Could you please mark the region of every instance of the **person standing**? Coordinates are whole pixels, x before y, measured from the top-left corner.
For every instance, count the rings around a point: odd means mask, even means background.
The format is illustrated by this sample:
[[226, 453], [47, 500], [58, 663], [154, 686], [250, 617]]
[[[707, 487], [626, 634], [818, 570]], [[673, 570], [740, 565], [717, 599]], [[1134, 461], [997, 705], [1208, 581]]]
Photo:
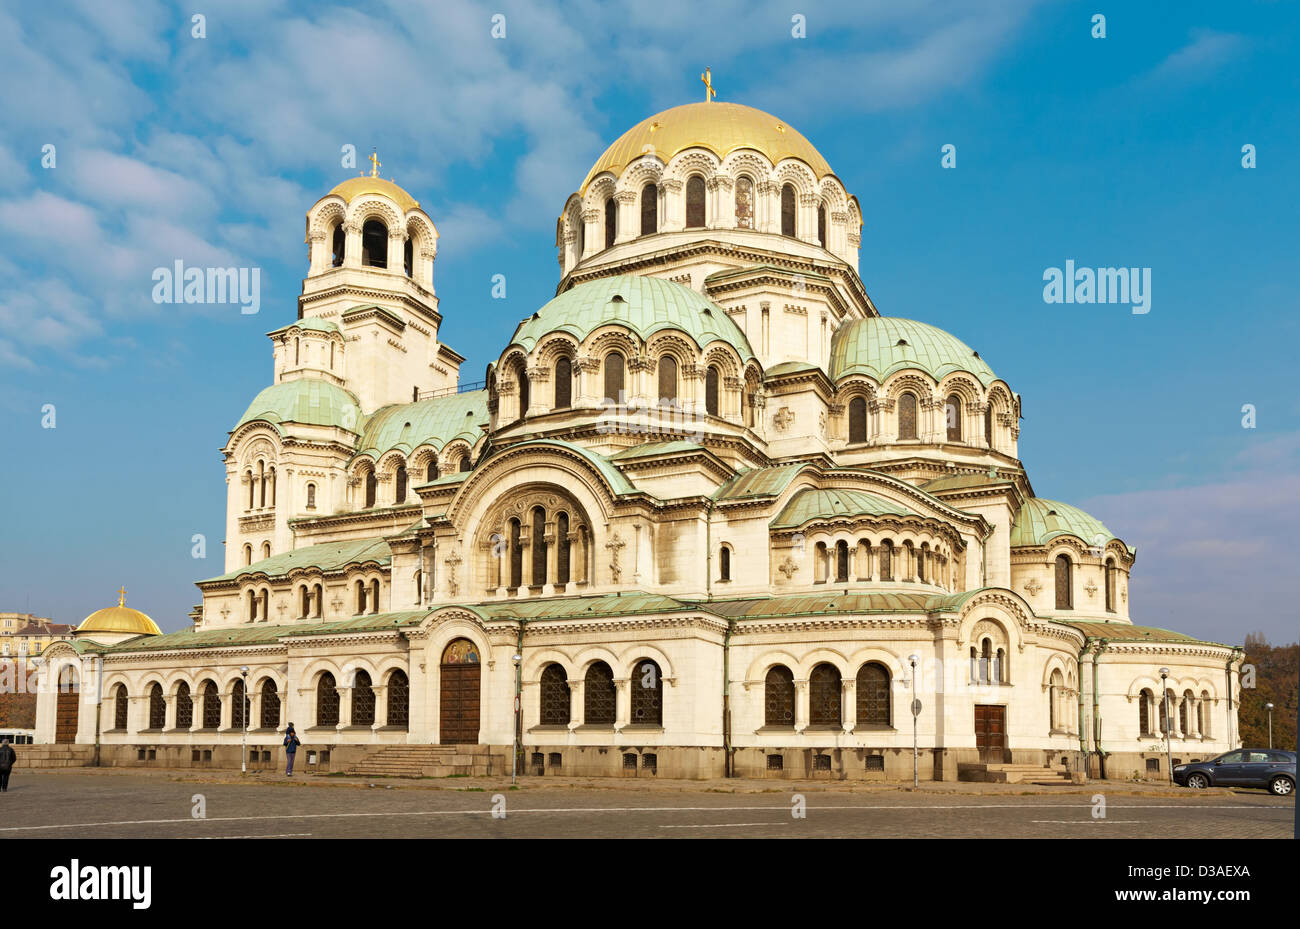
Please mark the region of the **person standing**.
[[293, 723], [290, 722], [283, 742], [286, 753], [286, 776], [292, 776], [295, 758], [298, 747], [301, 743], [295, 731]]
[[10, 775], [12, 768], [16, 762], [16, 753], [10, 744], [10, 740], [7, 736], [0, 744], [0, 792], [7, 792]]

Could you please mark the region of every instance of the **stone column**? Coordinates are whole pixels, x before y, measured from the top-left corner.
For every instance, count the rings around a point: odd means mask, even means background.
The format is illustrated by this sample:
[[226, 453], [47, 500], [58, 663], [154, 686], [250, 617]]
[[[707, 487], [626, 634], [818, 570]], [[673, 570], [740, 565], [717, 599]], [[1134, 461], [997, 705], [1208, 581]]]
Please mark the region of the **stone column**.
[[603, 210], [590, 209], [582, 211], [582, 219], [584, 224], [583, 249], [583, 259], [595, 254], [604, 249], [604, 238], [602, 233], [601, 222]]
[[[387, 270], [404, 273], [404, 249], [405, 237], [404, 230], [390, 230], [388, 239], [387, 260]], [[412, 275], [414, 277], [414, 267]]]
[[856, 678], [843, 678], [842, 683], [842, 702], [841, 713], [843, 730], [846, 734], [852, 732], [856, 725]]
[[615, 729], [620, 730], [629, 725], [630, 715], [630, 678], [615, 678], [616, 692], [616, 712]]
[[375, 716], [372, 730], [377, 730], [388, 725], [388, 704], [387, 697], [388, 685], [371, 682], [375, 701]]
[[637, 191], [624, 190], [616, 193], [614, 197], [616, 203], [617, 223], [615, 244], [631, 241], [639, 236], [639, 219], [636, 208], [638, 197]]
[[583, 688], [585, 681], [581, 679], [571, 679], [569, 683], [570, 691], [570, 719], [568, 726], [570, 732], [583, 724], [584, 710], [584, 695]]
[[310, 274], [320, 273], [328, 268], [330, 257], [326, 247], [327, 235], [321, 231], [309, 235]]
[[354, 222], [349, 222], [344, 225], [345, 239], [345, 250], [344, 267], [351, 268], [361, 268], [362, 227]]
[[809, 680], [796, 678], [794, 682], [795, 688], [795, 728], [796, 734], [802, 734], [809, 724], [810, 710], [810, 703]]
[[660, 231], [666, 232], [683, 230], [685, 226], [684, 182], [677, 179], [669, 178], [661, 181], [658, 186], [660, 204], [661, 204], [663, 220], [660, 226]]

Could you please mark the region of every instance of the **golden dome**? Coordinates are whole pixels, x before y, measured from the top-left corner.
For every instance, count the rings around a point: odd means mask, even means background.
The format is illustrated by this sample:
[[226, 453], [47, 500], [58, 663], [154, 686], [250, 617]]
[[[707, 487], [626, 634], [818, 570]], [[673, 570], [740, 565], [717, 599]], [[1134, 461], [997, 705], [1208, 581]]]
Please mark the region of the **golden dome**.
[[681, 105], [647, 118], [627, 131], [607, 149], [588, 174], [579, 191], [580, 196], [596, 176], [606, 171], [619, 175], [624, 168], [638, 158], [652, 152], [665, 163], [678, 153], [692, 147], [705, 147], [721, 159], [737, 149], [752, 149], [766, 156], [774, 165], [786, 158], [796, 158], [808, 165], [818, 179], [833, 173], [828, 163], [808, 140], [792, 127], [773, 116], [755, 108], [739, 104], [713, 101]]
[[364, 175], [343, 181], [332, 189], [329, 194], [339, 196], [348, 202], [361, 195], [373, 193], [383, 195], [398, 203], [403, 212], [418, 208], [419, 204], [409, 193], [392, 181], [376, 176]]
[[133, 635], [161, 635], [161, 630], [147, 614], [124, 606], [125, 590], [119, 590], [119, 605], [98, 610], [88, 616], [77, 628], [76, 633], [98, 632], [103, 633], [127, 633]]

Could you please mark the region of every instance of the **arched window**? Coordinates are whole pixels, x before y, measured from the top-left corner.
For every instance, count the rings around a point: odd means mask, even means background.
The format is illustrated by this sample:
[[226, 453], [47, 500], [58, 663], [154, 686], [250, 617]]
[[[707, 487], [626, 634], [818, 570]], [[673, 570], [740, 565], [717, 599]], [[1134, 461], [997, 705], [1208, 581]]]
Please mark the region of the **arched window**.
[[867, 407], [865, 398], [858, 396], [850, 401], [848, 410], [849, 443], [863, 443], [867, 441]]
[[917, 561], [916, 566], [917, 580], [922, 583], [925, 583], [927, 578], [927, 563], [930, 556], [930, 552], [928, 548], [928, 543], [923, 543], [921, 548], [917, 553]]
[[1066, 554], [1060, 554], [1055, 560], [1055, 603], [1056, 609], [1072, 609], [1072, 562]]
[[267, 481], [265, 463], [259, 461], [258, 466], [259, 507], [265, 507], [267, 504]]
[[310, 589], [305, 585], [299, 586], [300, 604], [299, 618], [305, 618], [310, 615]]
[[556, 586], [564, 586], [570, 581], [571, 563], [571, 557], [570, 522], [568, 514], [564, 512], [559, 512], [556, 517], [556, 528], [555, 537], [557, 549], [556, 554]]
[[706, 410], [709, 415], [719, 416], [719, 386], [720, 374], [717, 366], [711, 365], [707, 368], [705, 390], [705, 400]]
[[220, 728], [221, 716], [221, 702], [219, 693], [215, 682], [209, 680], [204, 685], [202, 693], [202, 728], [214, 730]]
[[259, 726], [263, 729], [273, 730], [278, 729], [280, 724], [281, 706], [277, 686], [274, 680], [268, 677], [262, 681], [260, 692], [261, 700]]
[[365, 612], [366, 604], [366, 587], [364, 581], [358, 580], [354, 584], [355, 600], [355, 614], [361, 614]]
[[244, 560], [246, 566], [251, 565], [253, 560], [253, 548], [251, 544], [244, 544]]
[[249, 702], [246, 695], [244, 681], [236, 678], [232, 686], [232, 719], [231, 726], [235, 729], [244, 729], [249, 707]]
[[269, 506], [275, 507], [276, 483], [276, 472], [274, 467], [271, 467], [268, 473], [269, 493]]
[[703, 178], [697, 175], [692, 175], [686, 182], [686, 228], [703, 228], [706, 223], [705, 198], [705, 184]]
[[[264, 559], [271, 557], [271, 546], [269, 541], [262, 544], [261, 557]], [[263, 619], [267, 618], [265, 612], [263, 614]], [[263, 604], [265, 607], [265, 599]]]
[[793, 728], [795, 720], [795, 688], [793, 674], [790, 669], [782, 665], [776, 665], [767, 672], [765, 679], [764, 702], [764, 726]]
[[335, 346], [333, 342], [331, 342], [330, 347], [330, 357], [329, 364], [330, 370], [333, 370], [334, 365], [335, 353]]
[[917, 425], [917, 399], [914, 393], [904, 392], [898, 398], [898, 437], [901, 440], [918, 438]]
[[1139, 732], [1140, 736], [1147, 736], [1153, 734], [1150, 727], [1150, 704], [1153, 698], [1150, 690], [1143, 689], [1139, 696]]
[[340, 700], [334, 676], [329, 672], [323, 672], [318, 680], [317, 688], [316, 713], [316, 726], [338, 726], [339, 719]]
[[616, 716], [616, 691], [612, 671], [606, 663], [598, 661], [591, 665], [586, 674], [583, 688], [584, 710], [583, 724], [597, 726], [613, 726]]
[[404, 273], [409, 277], [413, 277], [413, 239], [408, 236], [404, 242], [403, 259]]
[[984, 414], [984, 435], [986, 443], [990, 449], [993, 447], [993, 423], [992, 404], [990, 403], [985, 405]]
[[1182, 735], [1186, 736], [1189, 732], [1189, 718], [1192, 695], [1190, 691], [1185, 693], [1183, 697], [1179, 702], [1179, 730]]
[[251, 469], [246, 471], [245, 479], [249, 489], [247, 505], [247, 509], [253, 509], [255, 505], [255, 489], [257, 485]]
[[814, 551], [814, 583], [825, 583], [829, 575], [829, 558], [826, 544], [823, 542], [817, 542]]
[[193, 723], [193, 700], [188, 682], [182, 681], [178, 686], [176, 696], [176, 729], [181, 730], [187, 730], [191, 728]]
[[827, 244], [827, 221], [825, 204], [819, 204], [817, 211], [817, 221], [818, 243], [822, 248], [826, 248]]
[[519, 406], [518, 414], [521, 419], [526, 415], [531, 403], [531, 385], [524, 362], [519, 362], [515, 369], [519, 395]]
[[856, 683], [856, 702], [857, 712], [856, 723], [858, 727], [870, 726], [887, 727], [891, 725], [890, 684], [890, 674], [885, 666], [876, 662], [870, 662], [863, 665], [859, 670]]
[[378, 579], [373, 579], [371, 583], [368, 599], [369, 612], [373, 614], [379, 612], [379, 603], [380, 583]]
[[165, 727], [166, 711], [166, 704], [161, 684], [155, 682], [150, 688], [149, 699], [149, 721], [148, 728], [154, 730], [161, 730]]
[[436, 480], [440, 475], [436, 456], [431, 456], [428, 462], [426, 472], [426, 481], [430, 482]]
[[613, 404], [619, 404], [623, 403], [624, 379], [624, 357], [620, 352], [612, 351], [605, 356], [604, 363], [604, 395], [607, 402]]
[[313, 483], [308, 483], [306, 487], [306, 509], [314, 509], [316, 506], [316, 485]]
[[459, 465], [459, 472], [470, 472], [472, 464], [470, 455], [467, 452], [461, 459]]
[[540, 680], [540, 724], [546, 726], [567, 726], [570, 721], [570, 689], [565, 671], [559, 664], [551, 663], [544, 668]]
[[362, 265], [367, 267], [388, 268], [388, 232], [383, 223], [377, 220], [371, 219], [364, 223], [362, 231]]
[[344, 264], [346, 236], [341, 222], [334, 227], [332, 235], [332, 267], [339, 267]]
[[781, 234], [788, 237], [795, 237], [797, 232], [796, 223], [796, 199], [794, 186], [787, 184], [782, 187], [780, 198]]
[[889, 540], [883, 540], [880, 545], [879, 554], [879, 568], [880, 580], [893, 580], [892, 569], [893, 543]]
[[731, 551], [730, 547], [724, 544], [719, 548], [719, 581], [731, 581]]
[[376, 700], [370, 675], [364, 670], [355, 671], [352, 693], [352, 711], [351, 724], [355, 726], [373, 726], [375, 720]]
[[376, 502], [377, 484], [377, 479], [373, 470], [367, 470], [364, 480], [365, 494], [365, 508], [374, 507]]
[[522, 571], [523, 559], [521, 522], [517, 519], [511, 519], [508, 524], [510, 555], [510, 588], [515, 589], [522, 585]]
[[962, 438], [962, 425], [961, 421], [962, 409], [960, 398], [955, 395], [950, 395], [945, 402], [945, 415], [948, 442], [960, 442]]
[[676, 359], [670, 355], [662, 355], [658, 362], [658, 394], [661, 404], [670, 405], [676, 401], [678, 396], [678, 367]]
[[545, 535], [546, 517], [544, 509], [539, 506], [532, 509], [530, 529], [530, 536], [532, 560], [532, 586], [539, 587], [546, 583], [547, 556]]
[[301, 362], [301, 339], [296, 337], [294, 341], [295, 355], [295, 365], [299, 365]]
[[610, 197], [605, 200], [604, 211], [605, 241], [605, 247], [609, 249], [615, 242], [617, 231], [617, 205], [614, 198]]
[[1164, 695], [1160, 698], [1158, 708], [1159, 714], [1160, 734], [1163, 735], [1170, 732], [1169, 720], [1168, 716], [1169, 704], [1172, 697], [1171, 692], [1166, 691]]
[[388, 678], [387, 699], [387, 727], [408, 730], [409, 722], [409, 681], [406, 674], [401, 669], [392, 671]]
[[323, 585], [317, 584], [313, 587], [314, 612], [314, 616], [318, 618], [322, 617], [323, 605]]
[[753, 181], [747, 176], [742, 176], [737, 179], [734, 198], [736, 227], [740, 229], [753, 229], [754, 212]]
[[818, 728], [837, 727], [842, 726], [841, 699], [841, 676], [839, 670], [829, 663], [823, 663], [814, 667], [810, 675], [810, 693], [809, 726]]
[[571, 360], [567, 357], [561, 357], [556, 362], [554, 372], [555, 383], [554, 388], [554, 409], [568, 409], [571, 405], [573, 380]]
[[1111, 612], [1115, 612], [1114, 600], [1116, 568], [1115, 563], [1113, 559], [1108, 558], [1105, 563], [1104, 574], [1105, 609]]
[[836, 582], [847, 582], [849, 579], [849, 549], [847, 541], [841, 540], [835, 544], [836, 556]]
[[405, 503], [407, 495], [408, 476], [406, 466], [402, 464], [397, 467], [395, 479], [394, 503], [399, 505]]
[[662, 674], [657, 663], [649, 659], [644, 659], [635, 665], [630, 683], [631, 696], [630, 705], [630, 724], [657, 726], [662, 725]]
[[641, 192], [641, 209], [640, 230], [641, 236], [657, 233], [658, 206], [657, 201], [657, 186], [653, 183], [646, 183]]
[[1062, 729], [1060, 715], [1062, 694], [1064, 687], [1064, 680], [1060, 670], [1056, 669], [1052, 673], [1049, 679], [1049, 728], [1052, 733]]

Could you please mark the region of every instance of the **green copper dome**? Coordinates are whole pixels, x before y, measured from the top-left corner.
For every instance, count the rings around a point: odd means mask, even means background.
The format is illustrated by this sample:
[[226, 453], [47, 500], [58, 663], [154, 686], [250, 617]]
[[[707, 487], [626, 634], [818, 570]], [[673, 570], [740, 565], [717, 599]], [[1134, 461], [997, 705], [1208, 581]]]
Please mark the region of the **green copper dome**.
[[1117, 537], [1101, 522], [1081, 509], [1061, 502], [1040, 498], [1028, 498], [1018, 513], [1012, 528], [1010, 538], [1011, 547], [1034, 547], [1046, 544], [1058, 536], [1067, 535], [1075, 536], [1090, 546], [1106, 544]]
[[581, 340], [602, 325], [619, 324], [644, 339], [661, 330], [669, 329], [685, 333], [702, 349], [712, 342], [720, 340], [730, 344], [745, 362], [755, 356], [745, 336], [724, 310], [691, 288], [662, 279], [635, 275], [620, 275], [581, 284], [552, 299], [518, 327], [512, 341], [530, 351], [544, 335], [558, 331], [566, 332]]
[[260, 392], [237, 423], [235, 429], [253, 420], [265, 420], [277, 426], [281, 423], [334, 426], [356, 432], [361, 418], [358, 401], [352, 393], [327, 381], [316, 378], [298, 378], [268, 387]]
[[386, 406], [367, 417], [361, 432], [358, 453], [371, 455], [377, 459], [394, 448], [408, 454], [422, 444], [430, 444], [440, 450], [454, 439], [464, 439], [472, 448], [483, 435], [482, 426], [488, 421], [487, 390], [464, 392], [412, 403]]
[[972, 374], [986, 388], [997, 378], [992, 370], [974, 350], [948, 332], [920, 322], [892, 317], [877, 317], [851, 321], [842, 326], [834, 335], [831, 348], [830, 373], [833, 381], [854, 373], [861, 373], [881, 382], [896, 371], [911, 368], [922, 370], [939, 380], [955, 370]]
[[829, 489], [807, 488], [796, 493], [771, 523], [772, 528], [795, 528], [815, 520], [823, 520], [837, 517], [903, 515], [908, 515], [910, 511], [893, 502], [868, 492], [854, 489]]

